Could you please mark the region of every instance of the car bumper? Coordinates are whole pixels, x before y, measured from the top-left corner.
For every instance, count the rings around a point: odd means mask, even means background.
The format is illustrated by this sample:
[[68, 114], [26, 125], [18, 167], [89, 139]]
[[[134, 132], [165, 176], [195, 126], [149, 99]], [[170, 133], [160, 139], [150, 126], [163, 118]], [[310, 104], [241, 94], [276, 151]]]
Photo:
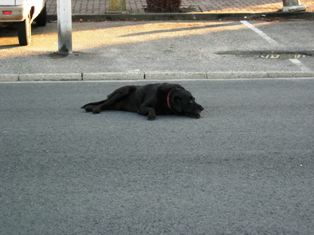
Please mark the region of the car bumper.
[[[22, 21], [26, 18], [27, 12], [23, 6], [0, 6], [0, 22], [17, 22]], [[4, 12], [13, 12], [10, 14], [4, 14]]]

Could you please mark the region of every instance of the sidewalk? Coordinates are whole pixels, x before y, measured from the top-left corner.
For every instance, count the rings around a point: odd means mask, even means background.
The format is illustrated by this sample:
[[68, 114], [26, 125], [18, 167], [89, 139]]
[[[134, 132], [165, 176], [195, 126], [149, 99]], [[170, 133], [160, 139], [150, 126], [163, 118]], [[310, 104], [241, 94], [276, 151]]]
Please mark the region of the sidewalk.
[[[279, 12], [282, 8], [282, 0], [182, 0], [181, 8], [180, 9], [181, 13], [196, 13], [219, 14], [225, 14], [250, 13], [248, 14], [257, 13], [268, 13]], [[89, 15], [99, 15], [110, 14], [110, 0], [72, 0], [72, 14], [76, 16], [80, 15], [84, 16]], [[147, 7], [146, 0], [126, 0], [126, 11], [122, 14], [145, 14], [145, 8]], [[56, 16], [56, 0], [47, 0], [48, 16]], [[306, 12], [314, 13], [314, 0], [302, 0], [301, 3], [307, 7]]]
[[[165, 20], [157, 21], [149, 20], [153, 16], [143, 11], [146, 5], [144, 0], [132, 0], [133, 4], [138, 3], [131, 11], [131, 0], [127, 0], [127, 8], [132, 12], [148, 16], [143, 21], [101, 21], [85, 20], [84, 16], [101, 16], [110, 14], [106, 12], [108, 1], [92, 0], [73, 1], [73, 15], [78, 19], [83, 19], [73, 23], [73, 53], [66, 57], [56, 54], [58, 46], [57, 22], [53, 20], [48, 23], [46, 27], [32, 27], [32, 44], [27, 47], [19, 47], [15, 31], [8, 29], [0, 30], [0, 81], [75, 80], [144, 79], [202, 79], [225, 78], [265, 78], [314, 77], [314, 52], [311, 38], [314, 38], [313, 20], [293, 20], [269, 19], [266, 14], [265, 20], [254, 21], [247, 17], [235, 20], [230, 20], [176, 21], [169, 21]], [[238, 4], [243, 3], [238, 8], [229, 4], [232, 0], [187, 0], [183, 2], [182, 8], [189, 7], [194, 3], [193, 7], [198, 10], [195, 14], [213, 14], [220, 15], [219, 11], [225, 14], [242, 13], [249, 13], [274, 12], [281, 9], [281, 1], [271, 0], [258, 1], [250, 0], [237, 0]], [[50, 16], [54, 16], [56, 8], [55, 0], [48, 0], [48, 11]], [[313, 15], [313, 0], [309, 1], [303, 0], [302, 3], [306, 5], [308, 14]], [[119, 15], [133, 15], [128, 12]]]
[[[229, 21], [210, 21], [121, 21], [73, 22], [73, 53], [66, 57], [57, 54], [58, 43], [57, 22], [51, 22], [45, 27], [33, 27], [33, 37], [32, 44], [27, 47], [19, 47], [16, 35], [9, 31], [0, 31], [0, 81], [74, 80], [153, 79], [173, 79], [260, 78], [314, 77], [314, 55], [313, 44], [310, 39], [314, 37], [313, 20]], [[260, 36], [261, 30], [264, 34]], [[254, 27], [255, 31], [250, 28]]]

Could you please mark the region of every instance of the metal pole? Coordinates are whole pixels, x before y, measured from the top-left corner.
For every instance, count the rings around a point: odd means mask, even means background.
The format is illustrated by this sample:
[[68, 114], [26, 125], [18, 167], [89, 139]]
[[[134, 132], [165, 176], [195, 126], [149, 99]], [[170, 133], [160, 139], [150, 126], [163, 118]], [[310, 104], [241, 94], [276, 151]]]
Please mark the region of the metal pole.
[[57, 20], [58, 26], [58, 53], [65, 55], [67, 55], [72, 52], [72, 21], [71, 4], [71, 0], [57, 0], [57, 12], [58, 22]]
[[301, 4], [299, 0], [283, 0], [283, 7], [282, 11], [285, 12], [292, 12], [303, 11], [307, 8], [305, 6]]

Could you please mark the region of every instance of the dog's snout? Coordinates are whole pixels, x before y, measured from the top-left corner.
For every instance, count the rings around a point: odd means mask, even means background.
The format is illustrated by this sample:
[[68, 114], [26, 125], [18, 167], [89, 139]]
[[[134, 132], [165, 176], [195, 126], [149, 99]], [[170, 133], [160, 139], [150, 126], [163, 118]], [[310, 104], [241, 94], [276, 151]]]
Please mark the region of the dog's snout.
[[204, 109], [201, 105], [197, 104], [197, 109], [201, 111], [205, 110]]

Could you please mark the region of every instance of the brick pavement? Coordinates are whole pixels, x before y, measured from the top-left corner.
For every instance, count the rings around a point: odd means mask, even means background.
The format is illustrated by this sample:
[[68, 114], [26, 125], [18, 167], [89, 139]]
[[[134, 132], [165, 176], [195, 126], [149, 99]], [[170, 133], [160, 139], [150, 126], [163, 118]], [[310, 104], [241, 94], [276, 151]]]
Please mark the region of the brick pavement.
[[[190, 12], [213, 13], [251, 13], [274, 12], [279, 11], [282, 7], [282, 0], [182, 0], [181, 9], [182, 12]], [[72, 0], [72, 15], [100, 15], [104, 14], [109, 13], [109, 6], [110, 0]], [[146, 4], [146, 0], [126, 0], [126, 13], [145, 13]], [[56, 15], [56, 0], [47, 0], [48, 15]], [[306, 11], [310, 12], [314, 12], [314, 0], [301, 0], [303, 5], [307, 7]]]

